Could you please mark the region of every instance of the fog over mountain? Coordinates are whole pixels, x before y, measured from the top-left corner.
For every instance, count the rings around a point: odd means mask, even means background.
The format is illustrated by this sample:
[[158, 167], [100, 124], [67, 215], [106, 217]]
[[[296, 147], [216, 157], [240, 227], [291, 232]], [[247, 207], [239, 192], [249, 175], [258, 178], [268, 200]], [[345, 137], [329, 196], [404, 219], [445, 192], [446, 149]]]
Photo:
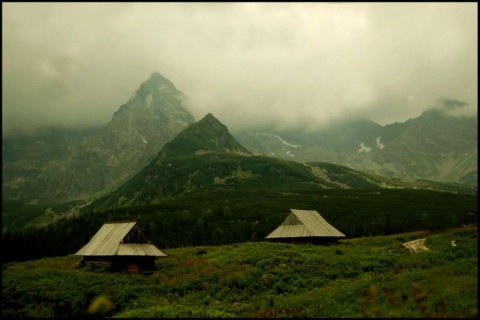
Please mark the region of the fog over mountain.
[[443, 97], [468, 102], [467, 114], [476, 114], [478, 97], [478, 3], [336, 3], [2, 3], [2, 121], [3, 133], [49, 125], [103, 125], [110, 121], [114, 112], [133, 95], [137, 87], [155, 70], [170, 80], [189, 98], [188, 109], [197, 120], [211, 112], [233, 131], [268, 124], [282, 129], [301, 126], [311, 130], [332, 121], [348, 117], [366, 117], [383, 125], [416, 117]]

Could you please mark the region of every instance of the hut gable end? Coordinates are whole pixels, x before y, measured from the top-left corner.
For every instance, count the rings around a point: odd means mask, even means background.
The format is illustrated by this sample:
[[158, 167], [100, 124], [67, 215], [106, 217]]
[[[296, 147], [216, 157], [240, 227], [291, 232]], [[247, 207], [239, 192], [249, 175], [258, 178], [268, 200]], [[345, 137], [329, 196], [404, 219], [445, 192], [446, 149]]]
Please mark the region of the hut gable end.
[[290, 213], [287, 217], [282, 225], [301, 225], [302, 223], [297, 217], [297, 216], [292, 213]]
[[137, 224], [136, 224], [125, 236], [121, 242], [126, 244], [129, 243], [146, 243], [146, 244], [150, 243], [141, 227]]

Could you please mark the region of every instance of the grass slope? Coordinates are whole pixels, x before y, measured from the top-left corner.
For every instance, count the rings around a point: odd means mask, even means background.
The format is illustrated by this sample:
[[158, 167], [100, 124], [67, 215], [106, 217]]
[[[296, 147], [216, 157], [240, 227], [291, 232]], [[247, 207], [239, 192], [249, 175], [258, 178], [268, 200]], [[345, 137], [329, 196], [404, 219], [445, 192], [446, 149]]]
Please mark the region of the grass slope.
[[[187, 247], [167, 250], [168, 257], [157, 259], [157, 272], [152, 275], [117, 274], [77, 267], [79, 257], [73, 256], [50, 258], [2, 265], [2, 317], [82, 317], [92, 314], [125, 318], [134, 317], [359, 317], [457, 317], [476, 318], [478, 314], [478, 228], [461, 228], [438, 233], [415, 232], [390, 236], [369, 237], [343, 240], [337, 245], [330, 246], [298, 245], [262, 242], [220, 246]], [[431, 250], [414, 254], [403, 251], [402, 242], [426, 237], [426, 246]], [[456, 240], [458, 246], [452, 247], [451, 240]]]
[[234, 154], [213, 152], [208, 154], [198, 155], [179, 155], [156, 159], [130, 180], [114, 192], [93, 202], [93, 207], [114, 208], [157, 203], [164, 199], [216, 192], [260, 191], [265, 190], [284, 192], [303, 192], [320, 191], [326, 189], [371, 189], [375, 188], [418, 189], [432, 190], [466, 194], [477, 194], [475, 188], [458, 184], [450, 184], [426, 181], [404, 181], [368, 174], [343, 166], [322, 162], [313, 162], [307, 164], [261, 156], [246, 157]]

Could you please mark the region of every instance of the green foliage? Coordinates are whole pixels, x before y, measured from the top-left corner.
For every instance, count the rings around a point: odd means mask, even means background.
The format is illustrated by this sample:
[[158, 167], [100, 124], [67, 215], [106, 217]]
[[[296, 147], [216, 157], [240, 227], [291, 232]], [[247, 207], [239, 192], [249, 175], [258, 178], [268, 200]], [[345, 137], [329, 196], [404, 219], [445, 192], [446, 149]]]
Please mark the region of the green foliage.
[[[250, 242], [220, 246], [187, 247], [167, 250], [168, 257], [157, 259], [157, 272], [149, 276], [93, 270], [77, 266], [78, 257], [70, 256], [4, 264], [2, 274], [2, 317], [86, 317], [94, 310], [103, 315], [124, 318], [161, 317], [308, 317], [351, 318], [362, 317], [478, 317], [478, 232], [477, 228], [461, 228], [443, 232], [415, 233], [341, 240], [338, 245], [324, 246], [261, 242]], [[422, 237], [427, 239], [426, 244], [430, 251], [413, 254], [403, 250], [402, 243]], [[456, 240], [457, 246], [452, 247], [451, 240]]]
[[242, 180], [246, 180], [254, 178], [255, 176], [250, 170], [246, 171], [242, 170], [241, 166], [239, 166], [231, 173], [232, 177]]
[[153, 205], [135, 206], [102, 211], [85, 211], [78, 217], [63, 220], [42, 228], [30, 228], [20, 232], [5, 232], [1, 235], [4, 246], [2, 257], [4, 262], [13, 261], [21, 261], [43, 257], [72, 254], [88, 242], [106, 220], [115, 220], [136, 217], [150, 240], [161, 248], [171, 248], [187, 246], [232, 244], [249, 241], [261, 241], [283, 221], [291, 208], [311, 210], [316, 210], [331, 224], [350, 238], [393, 234], [418, 230], [444, 230], [448, 228], [477, 223], [477, 196], [421, 190], [376, 189], [370, 190], [337, 190], [331, 189], [318, 192], [288, 193], [262, 190], [246, 191], [219, 192], [165, 200]]
[[72, 201], [65, 203], [51, 205], [41, 204], [36, 205], [23, 203], [24, 202], [13, 200], [2, 200], [2, 231], [5, 232], [19, 231], [31, 225], [34, 226], [47, 225], [56, 220], [66, 212], [70, 210], [84, 201]]
[[[475, 188], [458, 184], [441, 183], [429, 181], [405, 181], [364, 173], [344, 166], [323, 162], [302, 163], [261, 156], [246, 156], [225, 152], [216, 147], [205, 145], [205, 152], [195, 153], [204, 146], [199, 140], [211, 145], [217, 143], [220, 138], [216, 136], [194, 135], [184, 132], [165, 147], [158, 157], [136, 175], [131, 180], [109, 195], [95, 201], [92, 206], [98, 209], [105, 209], [137, 205], [146, 205], [160, 202], [167, 199], [202, 195], [222, 192], [253, 192], [264, 190], [286, 193], [321, 192], [327, 188], [382, 189], [388, 188], [401, 189], [415, 189], [432, 190], [473, 195], [478, 193]], [[225, 139], [233, 143], [234, 138]], [[191, 130], [193, 126], [186, 130]]]

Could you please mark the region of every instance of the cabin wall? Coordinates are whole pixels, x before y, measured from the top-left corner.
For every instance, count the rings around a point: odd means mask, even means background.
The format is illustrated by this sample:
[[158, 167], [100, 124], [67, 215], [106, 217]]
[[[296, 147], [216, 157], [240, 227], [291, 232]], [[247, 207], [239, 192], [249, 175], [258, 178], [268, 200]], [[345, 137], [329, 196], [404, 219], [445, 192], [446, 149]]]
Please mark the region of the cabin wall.
[[131, 272], [135, 273], [140, 272], [155, 271], [155, 263], [156, 257], [132, 256], [86, 256], [82, 259], [82, 263], [85, 265], [103, 267], [109, 267], [110, 271], [123, 272]]
[[82, 263], [85, 265], [98, 266], [111, 267], [112, 263], [112, 259], [111, 257], [99, 256], [84, 256], [82, 260]]
[[289, 238], [282, 238], [266, 239], [273, 242], [278, 242], [289, 243], [298, 244], [309, 243], [319, 245], [325, 245], [334, 244], [338, 243], [339, 238], [337, 237], [293, 237]]
[[116, 256], [114, 260], [114, 264], [113, 266], [116, 271], [120, 271], [137, 272], [151, 271], [155, 270], [155, 257], [149, 257], [127, 256]]

